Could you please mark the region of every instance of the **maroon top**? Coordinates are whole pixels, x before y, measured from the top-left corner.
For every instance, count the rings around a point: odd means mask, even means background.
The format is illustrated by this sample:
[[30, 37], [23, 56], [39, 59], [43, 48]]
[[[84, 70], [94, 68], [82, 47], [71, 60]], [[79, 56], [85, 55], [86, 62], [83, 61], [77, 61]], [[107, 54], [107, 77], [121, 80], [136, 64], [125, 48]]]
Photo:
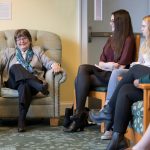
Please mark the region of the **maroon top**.
[[123, 47], [120, 57], [118, 60], [119, 61], [115, 61], [114, 58], [114, 51], [111, 46], [111, 37], [108, 39], [103, 49], [103, 51], [100, 57], [100, 61], [107, 62], [115, 62], [117, 63], [121, 65], [129, 65], [134, 59], [135, 46], [135, 42], [134, 38], [132, 38], [129, 36], [126, 40]]

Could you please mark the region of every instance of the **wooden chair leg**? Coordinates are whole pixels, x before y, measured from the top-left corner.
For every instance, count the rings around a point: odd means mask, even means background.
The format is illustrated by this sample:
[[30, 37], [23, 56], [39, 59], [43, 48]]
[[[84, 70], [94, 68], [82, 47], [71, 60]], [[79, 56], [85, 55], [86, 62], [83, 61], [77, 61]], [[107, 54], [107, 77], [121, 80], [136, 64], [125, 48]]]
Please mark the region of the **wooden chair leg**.
[[[100, 132], [104, 132], [105, 130], [105, 124], [103, 123], [101, 123], [100, 128]], [[101, 99], [101, 107], [102, 109], [105, 104], [105, 101], [106, 97], [105, 99], [106, 95], [105, 94], [104, 98]]]
[[59, 118], [53, 117], [51, 118], [50, 119], [50, 126], [55, 127], [59, 125]]

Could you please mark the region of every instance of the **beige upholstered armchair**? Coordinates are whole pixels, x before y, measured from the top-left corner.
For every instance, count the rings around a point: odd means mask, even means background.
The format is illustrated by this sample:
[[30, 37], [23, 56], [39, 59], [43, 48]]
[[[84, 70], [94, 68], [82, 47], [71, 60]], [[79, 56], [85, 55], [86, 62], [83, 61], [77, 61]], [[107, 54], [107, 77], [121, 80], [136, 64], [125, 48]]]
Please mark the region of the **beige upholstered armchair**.
[[[49, 89], [50, 93], [48, 96], [43, 96], [42, 94], [38, 93], [34, 98], [31, 104], [28, 112], [27, 117], [33, 118], [50, 118], [50, 125], [54, 126], [59, 124], [58, 123], [58, 122], [60, 114], [60, 92], [59, 94], [60, 88], [60, 84], [64, 82], [66, 78], [66, 74], [65, 71], [56, 75], [55, 76], [51, 70], [45, 72], [45, 77], [49, 85]], [[47, 55], [61, 64], [62, 49], [61, 42], [59, 36], [53, 33], [45, 31], [33, 30], [29, 30], [31, 34], [33, 42], [33, 46], [39, 46], [45, 51], [46, 55]], [[3, 87], [3, 82], [5, 78], [5, 72], [3, 72], [0, 67], [0, 78], [1, 76], [0, 83], [0, 118], [14, 118], [18, 117], [18, 92], [15, 90]], [[13, 48], [15, 47], [14, 36], [15, 30], [7, 30], [5, 31], [0, 31], [0, 50], [2, 50], [8, 47]]]

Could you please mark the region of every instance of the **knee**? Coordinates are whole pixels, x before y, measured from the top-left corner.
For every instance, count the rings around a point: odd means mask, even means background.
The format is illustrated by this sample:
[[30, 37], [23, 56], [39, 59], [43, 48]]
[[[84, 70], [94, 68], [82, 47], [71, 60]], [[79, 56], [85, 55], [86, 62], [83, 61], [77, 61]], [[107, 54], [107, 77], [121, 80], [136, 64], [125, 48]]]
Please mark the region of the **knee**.
[[81, 64], [83, 65], [80, 65], [78, 70], [81, 71], [86, 69], [87, 67], [87, 65], [85, 64]]
[[114, 76], [112, 77], [117, 78], [120, 74], [120, 70], [118, 69], [114, 70], [113, 69], [111, 76]]
[[85, 64], [81, 65], [80, 65], [78, 69], [78, 74], [81, 74], [86, 71], [87, 67], [87, 65]]
[[18, 88], [18, 89], [25, 90], [30, 88], [29, 84], [24, 80], [22, 80], [21, 82], [20, 80], [20, 84]]
[[116, 76], [117, 77], [122, 75], [128, 71], [128, 69], [117, 69], [112, 71], [112, 76]]
[[12, 69], [16, 68], [21, 67], [21, 64], [14, 64], [11, 66], [11, 70]]
[[139, 64], [136, 65], [134, 65], [134, 66], [130, 68], [130, 71], [134, 72], [138, 70], [142, 70], [142, 68], [147, 67]]
[[121, 76], [121, 72], [117, 69], [115, 70], [113, 70], [111, 75], [109, 83], [110, 82], [114, 83], [112, 84], [117, 84], [119, 82], [118, 77]]
[[13, 64], [10, 68], [9, 72], [10, 70], [10, 72], [14, 70], [16, 70], [16, 68], [18, 64]]
[[16, 72], [16, 69], [21, 68], [19, 67], [23, 67], [19, 64], [14, 64], [10, 67], [9, 72], [14, 73], [12, 72]]

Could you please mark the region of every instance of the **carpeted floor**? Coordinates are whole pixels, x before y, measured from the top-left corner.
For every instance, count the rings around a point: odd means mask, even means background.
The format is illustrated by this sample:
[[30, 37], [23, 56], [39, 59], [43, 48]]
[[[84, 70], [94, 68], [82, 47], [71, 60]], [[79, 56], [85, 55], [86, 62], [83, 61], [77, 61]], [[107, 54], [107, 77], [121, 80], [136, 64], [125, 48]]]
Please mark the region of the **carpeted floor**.
[[91, 126], [85, 128], [85, 131], [81, 132], [71, 133], [67, 133], [63, 132], [63, 128], [62, 126], [54, 127], [50, 127], [47, 121], [34, 121], [34, 122], [29, 120], [27, 124], [27, 132], [23, 133], [18, 133], [17, 130], [17, 121], [5, 121], [7, 120], [0, 122], [0, 150], [55, 150], [85, 150], [105, 150], [107, 145], [109, 141], [104, 141], [99, 139], [101, 135], [98, 131], [98, 126], [95, 125]]

